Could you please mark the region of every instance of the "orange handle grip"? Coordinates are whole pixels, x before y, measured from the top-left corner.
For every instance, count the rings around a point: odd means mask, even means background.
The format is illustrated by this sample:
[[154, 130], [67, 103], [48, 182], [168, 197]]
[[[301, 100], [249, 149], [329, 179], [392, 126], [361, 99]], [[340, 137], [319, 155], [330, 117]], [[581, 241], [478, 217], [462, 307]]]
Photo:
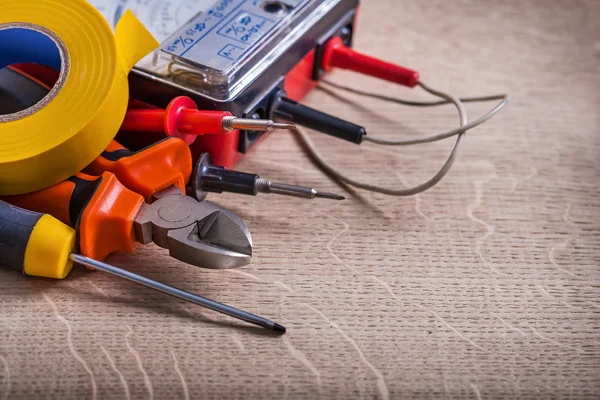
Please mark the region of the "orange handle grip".
[[43, 190], [26, 194], [13, 196], [7, 196], [2, 199], [15, 206], [40, 213], [51, 215], [65, 224], [74, 227], [81, 212], [80, 204], [85, 204], [90, 197], [84, 193], [92, 189], [93, 181], [82, 181], [75, 195], [77, 184], [74, 177], [70, 179]]
[[[138, 244], [135, 234], [133, 222], [144, 203], [143, 197], [122, 185], [115, 175], [109, 172], [104, 172], [101, 177], [99, 185], [80, 217], [78, 227], [80, 251], [84, 255], [99, 260], [103, 260], [110, 254], [114, 252], [123, 252], [133, 254]], [[82, 173], [77, 176], [87, 176]]]
[[189, 148], [185, 142], [177, 138], [167, 138], [139, 152], [135, 153], [128, 150], [114, 140], [105, 151], [83, 171], [92, 175], [100, 175], [105, 172], [112, 172], [125, 187], [143, 196], [147, 202], [152, 202], [152, 197], [157, 193], [172, 186], [179, 187], [184, 192], [192, 172], [192, 156]]
[[112, 173], [107, 172], [100, 177], [95, 177], [80, 173], [59, 184], [40, 191], [18, 196], [8, 196], [3, 199], [16, 206], [42, 213], [51, 215], [68, 225], [77, 229], [80, 252], [84, 255], [102, 261], [111, 253], [118, 251], [129, 253], [133, 253], [138, 244], [133, 226], [133, 222], [144, 202], [143, 197], [125, 188]]

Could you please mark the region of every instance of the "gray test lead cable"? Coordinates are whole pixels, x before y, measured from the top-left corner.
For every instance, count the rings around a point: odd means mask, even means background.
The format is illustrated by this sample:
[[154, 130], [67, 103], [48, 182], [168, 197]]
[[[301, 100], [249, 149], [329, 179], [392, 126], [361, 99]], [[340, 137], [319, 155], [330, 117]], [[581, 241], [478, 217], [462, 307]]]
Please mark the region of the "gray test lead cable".
[[[482, 117], [462, 127], [457, 128], [444, 133], [416, 139], [408, 140], [390, 140], [366, 135], [363, 140], [382, 145], [399, 146], [404, 146], [429, 143], [445, 139], [465, 132], [486, 122], [494, 116], [506, 106], [510, 100], [508, 93], [488, 96], [459, 98], [462, 103], [477, 102], [485, 102], [489, 101], [500, 100], [500, 103]], [[328, 81], [322, 81], [326, 84], [338, 89], [363, 96], [377, 99], [398, 104], [419, 107], [431, 107], [449, 104], [453, 104], [453, 102], [446, 100], [426, 102], [405, 100], [377, 94], [352, 88]]]
[[[444, 100], [434, 103], [405, 102], [412, 105], [427, 106], [447, 104], [454, 104], [458, 111], [460, 119], [460, 127], [445, 133], [426, 138], [407, 141], [390, 141], [367, 136], [364, 138], [378, 144], [395, 145], [408, 145], [432, 142], [453, 136], [458, 135], [456, 143], [445, 164], [434, 177], [425, 183], [409, 189], [402, 189], [396, 190], [357, 181], [337, 170], [326, 161], [305, 131], [300, 128], [294, 130], [300, 138], [309, 154], [317, 164], [325, 171], [340, 181], [355, 187], [392, 196], [408, 196], [417, 194], [425, 191], [436, 185], [448, 172], [452, 166], [457, 156], [467, 130], [480, 125], [492, 117], [505, 107], [509, 99], [508, 95], [486, 97], [481, 99], [489, 100], [502, 99], [501, 103], [481, 118], [469, 124], [463, 102], [455, 96], [431, 88], [422, 82], [417, 84], [427, 92]], [[485, 101], [483, 100], [470, 98], [469, 101]], [[362, 94], [363, 92], [352, 89], [356, 93]], [[404, 102], [401, 100], [395, 102]], [[370, 95], [374, 97], [378, 95]]]

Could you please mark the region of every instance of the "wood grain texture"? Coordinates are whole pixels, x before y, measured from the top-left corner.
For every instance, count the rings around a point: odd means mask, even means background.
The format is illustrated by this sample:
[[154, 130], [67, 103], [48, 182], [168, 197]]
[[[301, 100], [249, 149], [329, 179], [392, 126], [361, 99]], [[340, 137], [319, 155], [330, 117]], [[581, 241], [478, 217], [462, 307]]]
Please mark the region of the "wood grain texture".
[[[428, 84], [465, 96], [509, 91], [513, 103], [495, 119], [469, 134], [458, 161], [448, 177], [430, 192], [412, 198], [392, 198], [360, 191], [346, 202], [306, 201], [273, 196], [254, 198], [225, 195], [213, 198], [238, 213], [249, 223], [256, 246], [252, 265], [239, 271], [219, 272], [200, 270], [169, 259], [165, 250], [144, 246], [134, 257], [115, 255], [109, 261], [131, 270], [271, 318], [288, 326], [288, 334], [280, 338], [202, 309], [98, 273], [76, 270], [68, 280], [58, 282], [30, 279], [0, 270], [0, 400], [24, 398], [96, 399], [233, 398], [378, 398], [600, 398], [600, 57], [600, 3], [596, 1], [423, 1], [368, 0], [362, 5], [356, 46], [366, 52], [419, 69]], [[312, 134], [320, 149], [334, 164], [357, 177], [395, 186], [415, 185], [430, 177], [441, 165], [453, 142], [410, 148], [355, 146]], [[408, 138], [453, 128], [458, 122], [452, 108], [414, 109], [316, 91], [307, 100], [308, 104], [366, 125], [373, 135]], [[238, 167], [276, 180], [309, 185], [330, 191], [343, 190], [313, 166], [290, 133], [276, 133], [254, 150]], [[420, 93], [340, 71], [332, 80], [401, 97], [428, 98]], [[484, 113], [492, 104], [468, 105], [472, 119]]]

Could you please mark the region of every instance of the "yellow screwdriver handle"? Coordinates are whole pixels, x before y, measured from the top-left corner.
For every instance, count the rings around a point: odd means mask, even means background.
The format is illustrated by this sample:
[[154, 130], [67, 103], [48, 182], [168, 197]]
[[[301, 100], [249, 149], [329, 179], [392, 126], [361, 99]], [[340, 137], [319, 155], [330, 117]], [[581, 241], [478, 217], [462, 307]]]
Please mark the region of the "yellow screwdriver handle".
[[19, 271], [27, 275], [49, 278], [62, 279], [66, 277], [74, 264], [68, 259], [75, 246], [76, 234], [74, 230], [48, 214], [41, 214], [25, 210], [0, 201], [0, 265], [12, 270]]

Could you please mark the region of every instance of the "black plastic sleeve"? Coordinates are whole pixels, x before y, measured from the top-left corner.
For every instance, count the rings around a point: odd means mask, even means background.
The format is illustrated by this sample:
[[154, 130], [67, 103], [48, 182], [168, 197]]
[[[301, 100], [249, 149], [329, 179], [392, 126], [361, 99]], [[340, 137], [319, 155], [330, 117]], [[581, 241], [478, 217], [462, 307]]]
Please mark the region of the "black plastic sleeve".
[[366, 134], [365, 128], [306, 106], [285, 97], [281, 97], [276, 103], [273, 110], [274, 115], [280, 118], [335, 137], [357, 144], [360, 144]]
[[257, 174], [252, 174], [235, 171], [231, 171], [219, 166], [215, 166], [205, 165], [199, 173], [201, 174], [200, 181], [200, 187], [203, 191], [217, 193], [228, 192], [249, 195], [256, 195], [255, 186], [255, 181], [259, 178]]
[[90, 181], [74, 176], [66, 180], [75, 183], [75, 187], [71, 196], [69, 204], [69, 215], [71, 223], [71, 227], [78, 228], [78, 221], [81, 216], [100, 185], [102, 181], [102, 176], [92, 181]]
[[0, 200], [0, 266], [23, 273], [25, 254], [32, 231], [42, 216], [42, 214], [29, 211], [10, 205]]

